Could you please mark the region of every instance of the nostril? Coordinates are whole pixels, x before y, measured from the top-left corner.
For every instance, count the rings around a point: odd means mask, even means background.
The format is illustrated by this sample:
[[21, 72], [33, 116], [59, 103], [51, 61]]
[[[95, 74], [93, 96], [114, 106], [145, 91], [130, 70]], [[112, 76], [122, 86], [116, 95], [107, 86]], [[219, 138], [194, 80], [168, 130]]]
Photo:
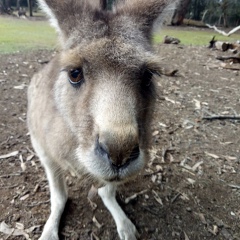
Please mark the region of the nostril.
[[107, 146], [103, 143], [99, 142], [99, 138], [98, 140], [97, 138], [96, 149], [98, 153], [99, 154], [103, 157], [105, 158], [109, 158], [109, 152]]
[[132, 161], [138, 158], [140, 154], [140, 150], [139, 145], [136, 145], [133, 149], [127, 161], [128, 162]]
[[130, 163], [138, 158], [140, 154], [140, 149], [138, 145], [136, 145], [132, 150], [130, 155], [126, 161], [124, 162], [123, 163], [121, 158], [120, 162], [119, 160], [120, 164], [112, 163], [113, 166], [118, 169], [127, 167]]

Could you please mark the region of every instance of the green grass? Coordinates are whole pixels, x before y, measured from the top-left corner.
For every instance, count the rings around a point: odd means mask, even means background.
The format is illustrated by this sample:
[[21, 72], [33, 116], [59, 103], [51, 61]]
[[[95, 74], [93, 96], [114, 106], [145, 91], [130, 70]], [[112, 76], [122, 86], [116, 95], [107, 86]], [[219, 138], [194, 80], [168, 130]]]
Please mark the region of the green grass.
[[50, 27], [47, 21], [31, 21], [22, 19], [5, 17], [0, 17], [0, 54], [11, 53], [19, 51], [24, 51], [33, 49], [48, 48], [55, 48], [57, 41], [56, 35], [54, 29]]
[[[57, 38], [54, 29], [50, 27], [47, 21], [34, 21], [24, 20], [16, 18], [4, 17], [0, 17], [0, 54], [11, 53], [19, 51], [25, 51], [35, 49], [52, 49], [57, 46]], [[234, 34], [230, 37], [225, 37], [215, 32], [211, 29], [199, 29], [195, 28], [175, 27], [165, 27], [159, 34], [155, 34], [154, 38], [154, 42], [157, 43], [162, 42], [165, 35], [176, 37], [180, 39], [182, 44], [187, 45], [206, 46], [212, 38], [212, 36], [216, 35], [216, 39], [224, 41], [235, 42], [236, 40], [240, 40], [240, 34]]]
[[211, 40], [213, 36], [217, 36], [214, 38], [221, 41], [234, 42], [236, 42], [236, 40], [240, 40], [240, 34], [234, 34], [229, 37], [225, 37], [225, 36], [219, 34], [213, 30], [207, 29], [179, 27], [166, 27], [161, 30], [159, 34], [155, 34], [154, 39], [154, 43], [158, 43], [162, 42], [165, 35], [168, 35], [180, 39], [181, 43], [182, 44], [187, 45], [204, 46], [208, 45], [209, 41]]

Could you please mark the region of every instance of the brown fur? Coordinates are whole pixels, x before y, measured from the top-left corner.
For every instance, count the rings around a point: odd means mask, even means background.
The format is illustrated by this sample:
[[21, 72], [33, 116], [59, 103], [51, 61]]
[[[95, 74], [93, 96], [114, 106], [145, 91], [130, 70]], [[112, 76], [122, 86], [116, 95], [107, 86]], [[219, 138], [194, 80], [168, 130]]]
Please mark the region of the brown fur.
[[[64, 1], [56, 0], [39, 0], [41, 4], [52, 20], [52, 24], [57, 30], [60, 36], [63, 50], [41, 71], [33, 77], [28, 92], [28, 124], [33, 144], [47, 172], [50, 183], [50, 190], [54, 192], [54, 188], [58, 188], [59, 198], [65, 199], [65, 195], [60, 193], [63, 187], [61, 169], [73, 171], [77, 174], [88, 174], [94, 178], [106, 184], [114, 182], [118, 184], [126, 181], [136, 175], [142, 170], [147, 159], [152, 115], [155, 100], [154, 93], [154, 74], [158, 72], [159, 65], [158, 58], [154, 53], [151, 46], [151, 35], [154, 23], [170, 1], [164, 0], [126, 0], [115, 6], [114, 10], [109, 12], [102, 11], [98, 4], [93, 5], [84, 0], [77, 1], [73, 0]], [[74, 87], [69, 81], [70, 72], [74, 69], [79, 69], [83, 77], [78, 87]], [[49, 234], [50, 230], [45, 230], [42, 239]], [[58, 178], [60, 187], [54, 183], [54, 178]], [[52, 223], [48, 223], [46, 228], [49, 228]], [[54, 172], [59, 172], [58, 176]], [[135, 238], [125, 238], [130, 240]]]

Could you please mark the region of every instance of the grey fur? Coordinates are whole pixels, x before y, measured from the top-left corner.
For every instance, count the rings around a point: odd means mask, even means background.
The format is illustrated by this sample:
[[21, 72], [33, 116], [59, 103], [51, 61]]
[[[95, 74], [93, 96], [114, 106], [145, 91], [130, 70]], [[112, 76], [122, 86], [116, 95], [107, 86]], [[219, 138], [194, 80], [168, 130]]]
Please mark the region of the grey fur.
[[[68, 170], [78, 175], [88, 175], [104, 186], [99, 189], [99, 194], [115, 220], [120, 239], [133, 240], [137, 238], [137, 232], [135, 227], [119, 207], [115, 199], [115, 193], [117, 185], [128, 181], [143, 169], [148, 157], [149, 137], [151, 137], [151, 120], [155, 100], [154, 93], [154, 73], [157, 73], [159, 65], [158, 59], [151, 47], [151, 37], [154, 24], [173, 1], [168, 0], [127, 0], [116, 5], [113, 11], [102, 11], [98, 3], [92, 4], [84, 0], [69, 0], [65, 1], [57, 0], [39, 0], [40, 4], [49, 16], [51, 23], [58, 31], [63, 50], [41, 71], [34, 76], [28, 90], [28, 125], [33, 145], [46, 171], [49, 182], [51, 195], [51, 214], [44, 228], [41, 240], [58, 240], [58, 227], [60, 219], [67, 197], [67, 192], [64, 180], [63, 170]], [[69, 81], [73, 69], [78, 71], [77, 77], [81, 80], [76, 88]]]

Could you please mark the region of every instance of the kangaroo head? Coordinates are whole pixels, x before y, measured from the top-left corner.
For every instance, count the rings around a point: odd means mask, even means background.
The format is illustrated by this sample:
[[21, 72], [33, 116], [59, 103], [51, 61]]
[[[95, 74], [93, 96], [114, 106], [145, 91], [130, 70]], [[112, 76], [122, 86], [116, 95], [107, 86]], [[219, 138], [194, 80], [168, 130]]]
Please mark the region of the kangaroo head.
[[127, 0], [119, 2], [111, 11], [103, 11], [93, 0], [92, 3], [82, 0], [70, 0], [66, 1], [56, 0], [39, 0], [41, 6], [48, 15], [51, 23], [58, 32], [62, 49], [56, 60], [50, 77], [53, 79], [54, 102], [58, 112], [76, 140], [75, 155], [75, 160], [92, 175], [103, 181], [123, 181], [136, 174], [143, 168], [147, 155], [148, 140], [151, 127], [151, 119], [154, 103], [154, 76], [158, 70], [159, 63], [158, 57], [154, 53], [151, 46], [151, 37], [155, 26], [162, 14], [173, 0]]

